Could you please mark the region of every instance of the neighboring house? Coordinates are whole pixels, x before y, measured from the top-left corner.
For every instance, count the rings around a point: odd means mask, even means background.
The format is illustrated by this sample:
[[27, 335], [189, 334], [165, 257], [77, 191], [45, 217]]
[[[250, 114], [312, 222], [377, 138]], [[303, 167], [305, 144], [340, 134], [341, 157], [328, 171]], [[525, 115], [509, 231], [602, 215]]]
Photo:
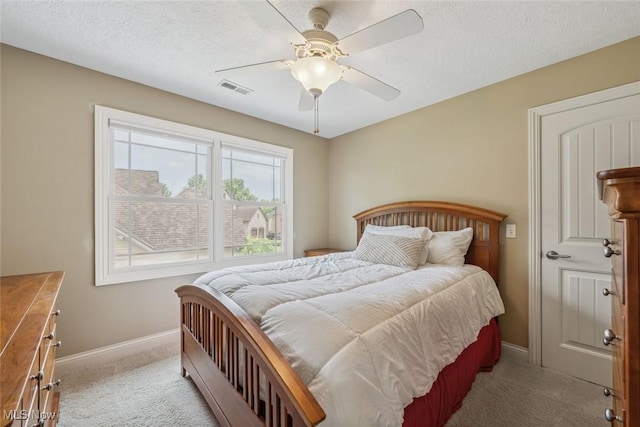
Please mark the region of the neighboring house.
[[267, 220], [262, 210], [257, 207], [251, 206], [239, 206], [235, 208], [235, 214], [236, 218], [242, 220], [243, 226], [245, 228], [246, 232], [245, 236], [253, 238], [266, 238]]
[[283, 218], [281, 213], [274, 210], [266, 214], [267, 224], [267, 237], [273, 237], [271, 236], [279, 237], [282, 231]]
[[[208, 206], [202, 206], [171, 203], [171, 198], [167, 198], [167, 203], [145, 202], [118, 202], [115, 207], [116, 211], [116, 253], [127, 253], [129, 244], [132, 248], [132, 254], [182, 250], [189, 251], [197, 248], [204, 249], [208, 248]], [[267, 231], [267, 219], [262, 210], [254, 206], [238, 206], [225, 208], [224, 220], [225, 224], [225, 252], [231, 254], [232, 247], [240, 248], [247, 243], [248, 238], [265, 238]], [[127, 169], [116, 169], [115, 178], [115, 194], [130, 194], [162, 197], [164, 186], [159, 180], [159, 171], [130, 170], [130, 183]], [[204, 190], [185, 189], [172, 199], [181, 199], [203, 197]], [[197, 208], [201, 213], [197, 219]]]

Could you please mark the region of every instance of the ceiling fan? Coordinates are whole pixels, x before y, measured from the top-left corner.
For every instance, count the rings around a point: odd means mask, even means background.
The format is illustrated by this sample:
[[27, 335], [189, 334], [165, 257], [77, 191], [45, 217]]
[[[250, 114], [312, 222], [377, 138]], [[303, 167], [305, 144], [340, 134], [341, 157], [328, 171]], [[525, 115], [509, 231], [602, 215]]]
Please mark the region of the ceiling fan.
[[264, 25], [283, 29], [283, 35], [293, 46], [296, 59], [283, 59], [231, 68], [215, 71], [218, 76], [233, 78], [246, 73], [263, 72], [289, 69], [293, 77], [302, 84], [299, 109], [304, 111], [314, 109], [314, 134], [319, 133], [318, 122], [318, 99], [330, 86], [341, 79], [389, 102], [400, 94], [399, 90], [352, 67], [336, 62], [341, 58], [385, 44], [421, 32], [423, 28], [422, 18], [412, 8], [356, 32], [339, 40], [335, 35], [325, 29], [329, 22], [330, 15], [325, 9], [317, 7], [311, 10], [307, 16], [314, 27], [301, 33], [268, 1], [251, 3], [252, 12]]

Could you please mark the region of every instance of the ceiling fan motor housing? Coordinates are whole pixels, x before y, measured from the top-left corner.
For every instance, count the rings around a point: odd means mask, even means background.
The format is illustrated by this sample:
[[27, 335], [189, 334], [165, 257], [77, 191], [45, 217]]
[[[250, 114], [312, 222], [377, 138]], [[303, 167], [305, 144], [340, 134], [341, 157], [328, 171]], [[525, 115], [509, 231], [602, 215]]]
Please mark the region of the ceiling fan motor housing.
[[329, 21], [330, 15], [325, 9], [321, 8], [314, 8], [309, 12], [308, 17], [312, 24], [315, 29], [323, 30], [327, 26]]
[[308, 16], [314, 28], [301, 33], [307, 41], [305, 44], [294, 45], [296, 52], [297, 59], [313, 56], [320, 56], [330, 60], [335, 61], [341, 57], [346, 56], [339, 48], [336, 43], [339, 39], [333, 34], [324, 29], [328, 24], [330, 15], [325, 9], [319, 8], [314, 8], [309, 12]]
[[299, 45], [294, 45], [297, 58], [300, 58], [312, 56], [320, 56], [334, 61], [341, 57], [347, 56], [339, 48], [336, 43], [338, 40], [336, 36], [329, 32], [324, 30], [307, 30], [301, 34], [307, 39], [307, 43]]

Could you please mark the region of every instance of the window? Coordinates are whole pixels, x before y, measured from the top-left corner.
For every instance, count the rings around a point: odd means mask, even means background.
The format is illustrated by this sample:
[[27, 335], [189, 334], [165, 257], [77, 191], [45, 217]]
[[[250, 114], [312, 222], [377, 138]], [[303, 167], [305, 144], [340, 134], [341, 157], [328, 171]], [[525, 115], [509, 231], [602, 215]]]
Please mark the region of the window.
[[96, 202], [96, 284], [101, 285], [201, 272], [232, 265], [272, 261], [292, 258], [292, 193], [293, 151], [287, 148], [103, 107], [96, 106], [95, 188]]

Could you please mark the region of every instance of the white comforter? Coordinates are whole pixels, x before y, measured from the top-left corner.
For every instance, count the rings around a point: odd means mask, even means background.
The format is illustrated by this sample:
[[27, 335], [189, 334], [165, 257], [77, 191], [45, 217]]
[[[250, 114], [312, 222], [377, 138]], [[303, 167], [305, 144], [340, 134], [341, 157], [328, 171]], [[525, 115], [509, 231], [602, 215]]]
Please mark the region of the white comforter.
[[211, 272], [199, 278], [196, 282], [210, 285], [229, 296], [252, 316], [297, 371], [328, 416], [321, 426], [401, 426], [404, 409], [413, 399], [428, 392], [441, 369], [455, 360], [465, 347], [476, 340], [479, 330], [494, 317], [504, 312], [504, 307], [494, 282], [488, 273], [475, 266], [454, 267], [427, 265], [415, 270], [354, 260], [351, 252], [265, 264], [237, 267]]

